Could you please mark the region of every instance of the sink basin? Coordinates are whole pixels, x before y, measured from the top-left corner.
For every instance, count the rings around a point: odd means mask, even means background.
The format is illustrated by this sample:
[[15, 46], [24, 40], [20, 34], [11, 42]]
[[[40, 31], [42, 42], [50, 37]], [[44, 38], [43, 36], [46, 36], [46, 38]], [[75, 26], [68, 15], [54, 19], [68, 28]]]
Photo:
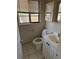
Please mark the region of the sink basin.
[[60, 45], [60, 41], [58, 36], [50, 35], [48, 35], [48, 38], [50, 42], [56, 46], [56, 47]]

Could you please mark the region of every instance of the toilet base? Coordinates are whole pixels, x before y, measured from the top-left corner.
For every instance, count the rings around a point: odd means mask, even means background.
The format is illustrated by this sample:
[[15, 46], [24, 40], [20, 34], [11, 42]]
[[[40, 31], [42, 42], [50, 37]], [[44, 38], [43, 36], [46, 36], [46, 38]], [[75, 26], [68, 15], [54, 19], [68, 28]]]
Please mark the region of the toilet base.
[[42, 51], [42, 44], [40, 45], [36, 45], [36, 50], [41, 51]]

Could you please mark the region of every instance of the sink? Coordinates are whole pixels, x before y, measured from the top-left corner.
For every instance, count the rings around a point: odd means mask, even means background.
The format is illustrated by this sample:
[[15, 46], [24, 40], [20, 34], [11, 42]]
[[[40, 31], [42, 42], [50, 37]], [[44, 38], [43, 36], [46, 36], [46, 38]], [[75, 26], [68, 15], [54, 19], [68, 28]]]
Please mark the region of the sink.
[[60, 41], [58, 36], [52, 35], [48, 35], [48, 40], [57, 47], [58, 46], [60, 45]]

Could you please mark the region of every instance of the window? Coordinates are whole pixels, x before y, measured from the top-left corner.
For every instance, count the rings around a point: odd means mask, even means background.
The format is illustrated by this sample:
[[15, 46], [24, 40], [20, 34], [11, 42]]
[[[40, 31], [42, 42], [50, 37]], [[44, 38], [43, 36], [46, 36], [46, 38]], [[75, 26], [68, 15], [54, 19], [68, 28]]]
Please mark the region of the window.
[[29, 23], [29, 14], [21, 13], [19, 13], [19, 22], [22, 23]]
[[61, 3], [59, 6], [58, 16], [57, 21], [60, 22], [61, 22]]
[[51, 15], [52, 14], [48, 13], [45, 15], [45, 20], [48, 21], [50, 21]]
[[52, 21], [53, 16], [52, 18], [53, 14], [53, 5], [54, 7], [53, 2], [50, 2], [46, 4], [46, 8], [45, 12], [46, 10], [45, 15], [45, 20], [48, 21]]
[[[28, 24], [28, 23], [39, 23], [39, 9], [38, 9], [39, 8], [38, 5], [39, 3], [38, 3], [38, 0], [36, 1], [36, 0], [28, 0], [28, 3], [26, 5], [23, 5], [20, 7], [21, 10], [20, 11], [18, 11], [18, 19], [19, 19], [19, 22], [20, 24]], [[24, 8], [27, 5], [27, 6], [29, 6], [29, 7]], [[24, 9], [22, 9], [22, 6], [24, 6], [23, 8], [24, 8]], [[24, 9], [26, 9], [25, 11]], [[27, 12], [26, 10], [28, 10]], [[26, 1], [25, 2], [26, 2]]]
[[19, 16], [18, 20], [19, 18], [19, 22], [20, 24], [24, 24], [35, 23], [39, 23], [39, 14], [37, 13], [31, 12], [33, 13], [29, 12], [18, 12], [18, 18]]
[[61, 22], [61, 13], [59, 11], [57, 21], [60, 22]]
[[31, 14], [31, 22], [38, 22], [38, 14]]

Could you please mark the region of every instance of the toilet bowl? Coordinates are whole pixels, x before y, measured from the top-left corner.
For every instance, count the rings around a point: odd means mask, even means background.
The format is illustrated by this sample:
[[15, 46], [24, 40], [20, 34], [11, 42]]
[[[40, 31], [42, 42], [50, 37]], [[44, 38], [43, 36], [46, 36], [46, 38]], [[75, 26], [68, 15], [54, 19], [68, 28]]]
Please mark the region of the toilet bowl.
[[34, 46], [35, 44], [36, 49], [41, 51], [42, 49], [42, 45], [43, 41], [42, 43], [42, 38], [35, 38], [33, 41]]

